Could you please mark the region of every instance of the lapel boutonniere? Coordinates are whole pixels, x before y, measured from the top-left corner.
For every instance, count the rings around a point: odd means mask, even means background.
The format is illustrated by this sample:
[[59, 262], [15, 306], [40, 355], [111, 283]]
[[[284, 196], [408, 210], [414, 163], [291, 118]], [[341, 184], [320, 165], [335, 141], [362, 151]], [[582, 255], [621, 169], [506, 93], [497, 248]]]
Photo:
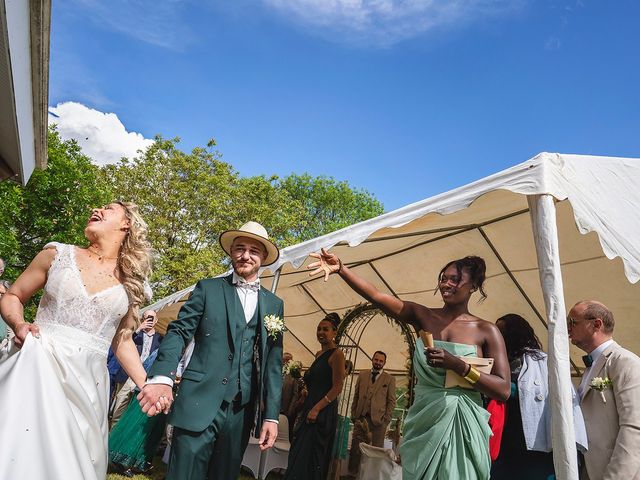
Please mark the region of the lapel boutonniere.
[[286, 330], [285, 325], [283, 319], [275, 315], [268, 315], [264, 317], [264, 326], [268, 333], [268, 336], [272, 338], [273, 340], [277, 339], [278, 334], [282, 334]]
[[302, 363], [300, 361], [290, 360], [283, 367], [283, 374], [288, 374], [295, 378], [300, 378], [301, 376]]
[[591, 381], [589, 386], [592, 389], [599, 392], [604, 403], [606, 403], [606, 399], [603, 391], [612, 387], [612, 381], [607, 377], [601, 378], [603, 377], [594, 377]]

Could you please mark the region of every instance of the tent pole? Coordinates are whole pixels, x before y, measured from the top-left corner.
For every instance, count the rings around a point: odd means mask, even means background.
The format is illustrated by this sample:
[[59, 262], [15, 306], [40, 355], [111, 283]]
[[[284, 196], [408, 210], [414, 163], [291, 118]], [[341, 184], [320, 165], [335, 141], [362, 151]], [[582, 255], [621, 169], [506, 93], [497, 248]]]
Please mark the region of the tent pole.
[[578, 480], [577, 458], [572, 406], [572, 396], [569, 357], [569, 347], [566, 322], [566, 310], [563, 293], [563, 285], [559, 252], [555, 204], [552, 196], [546, 194], [528, 196], [533, 233], [537, 256], [540, 279], [545, 305], [549, 335], [548, 345], [549, 397], [552, 415], [552, 441], [555, 472], [558, 480]]
[[280, 266], [276, 271], [274, 275], [273, 281], [271, 289], [271, 292], [275, 294], [279, 281], [282, 268], [282, 266]]

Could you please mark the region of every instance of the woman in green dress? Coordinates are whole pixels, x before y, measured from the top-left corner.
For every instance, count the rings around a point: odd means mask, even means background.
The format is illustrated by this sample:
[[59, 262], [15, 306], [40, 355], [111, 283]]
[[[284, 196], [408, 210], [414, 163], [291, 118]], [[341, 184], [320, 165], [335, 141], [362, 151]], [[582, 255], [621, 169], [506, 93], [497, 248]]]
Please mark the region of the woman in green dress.
[[[510, 371], [503, 339], [496, 326], [469, 313], [468, 303], [473, 293], [479, 291], [482, 297], [486, 297], [483, 287], [486, 269], [484, 260], [480, 257], [470, 256], [450, 262], [442, 268], [438, 277], [438, 288], [444, 303], [442, 308], [431, 308], [380, 292], [369, 282], [358, 276], [343, 264], [339, 258], [323, 249], [320, 254], [311, 254], [319, 260], [309, 265], [311, 275], [324, 274], [326, 281], [331, 273], [336, 273], [355, 291], [397, 320], [412, 325], [416, 331], [424, 330], [432, 333], [436, 341], [433, 347], [426, 347], [419, 338], [414, 356], [414, 364], [417, 380], [414, 402], [407, 415], [404, 428], [404, 437], [400, 449], [404, 480], [444, 480], [449, 479], [488, 480], [490, 473], [488, 413], [482, 407], [481, 394], [504, 402], [510, 394]], [[459, 357], [492, 357], [494, 361], [491, 373], [480, 373]], [[468, 388], [444, 388], [447, 369], [468, 380]]]
[[[137, 473], [148, 472], [152, 467], [152, 460], [155, 454], [164, 431], [166, 423], [166, 415], [163, 413], [150, 417], [143, 413], [139, 404], [136, 391], [122, 416], [110, 432], [109, 437], [109, 461], [116, 466], [121, 474], [130, 477]], [[144, 361], [144, 366], [147, 371], [157, 356], [157, 349]]]

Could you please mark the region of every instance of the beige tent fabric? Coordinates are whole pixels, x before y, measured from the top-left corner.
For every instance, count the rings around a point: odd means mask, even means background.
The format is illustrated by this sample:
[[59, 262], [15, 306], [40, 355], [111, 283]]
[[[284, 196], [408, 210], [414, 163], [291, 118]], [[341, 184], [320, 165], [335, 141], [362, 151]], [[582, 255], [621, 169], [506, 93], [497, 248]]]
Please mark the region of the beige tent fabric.
[[[612, 309], [617, 319], [615, 337], [622, 345], [640, 354], [640, 336], [634, 334], [634, 323], [640, 312], [636, 301], [640, 287], [636, 282], [640, 276], [640, 169], [640, 160], [556, 154], [541, 154], [528, 161], [470, 184], [324, 236], [282, 250], [280, 260], [261, 275], [264, 287], [271, 288], [275, 270], [281, 269], [276, 294], [285, 300], [286, 323], [290, 331], [285, 337], [285, 348], [306, 365], [311, 363], [316, 348], [315, 325], [328, 312], [344, 313], [363, 301], [335, 275], [327, 281], [309, 278], [306, 268], [309, 253], [328, 246], [358, 272], [381, 289], [404, 299], [435, 306], [442, 304], [439, 295], [433, 295], [438, 271], [449, 260], [472, 254], [483, 256], [488, 264], [487, 299], [480, 304], [472, 300], [470, 308], [474, 314], [491, 321], [506, 313], [519, 313], [530, 321], [543, 344], [547, 344], [544, 305], [527, 199], [527, 195], [547, 193], [557, 197], [557, 224], [566, 306], [588, 297], [599, 299]], [[393, 326], [381, 318], [364, 334], [360, 346], [370, 357], [377, 348], [389, 352], [388, 369], [403, 370], [406, 359], [406, 344]], [[193, 287], [189, 287], [147, 307], [158, 310], [162, 329], [174, 318]], [[572, 373], [577, 376], [581, 368], [579, 351], [571, 346]], [[367, 355], [358, 355], [357, 369], [370, 367]]]

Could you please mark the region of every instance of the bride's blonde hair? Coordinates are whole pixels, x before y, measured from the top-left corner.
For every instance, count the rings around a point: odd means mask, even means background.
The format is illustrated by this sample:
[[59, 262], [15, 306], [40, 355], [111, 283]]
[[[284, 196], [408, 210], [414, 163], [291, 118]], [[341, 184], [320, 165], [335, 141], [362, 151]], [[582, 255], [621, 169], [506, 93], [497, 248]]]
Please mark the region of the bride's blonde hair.
[[124, 209], [126, 218], [130, 221], [130, 225], [120, 249], [117, 264], [121, 279], [128, 296], [130, 305], [133, 309], [137, 319], [138, 309], [151, 299], [150, 288], [147, 281], [152, 272], [152, 248], [147, 238], [148, 226], [140, 214], [137, 205], [131, 202], [115, 201]]

